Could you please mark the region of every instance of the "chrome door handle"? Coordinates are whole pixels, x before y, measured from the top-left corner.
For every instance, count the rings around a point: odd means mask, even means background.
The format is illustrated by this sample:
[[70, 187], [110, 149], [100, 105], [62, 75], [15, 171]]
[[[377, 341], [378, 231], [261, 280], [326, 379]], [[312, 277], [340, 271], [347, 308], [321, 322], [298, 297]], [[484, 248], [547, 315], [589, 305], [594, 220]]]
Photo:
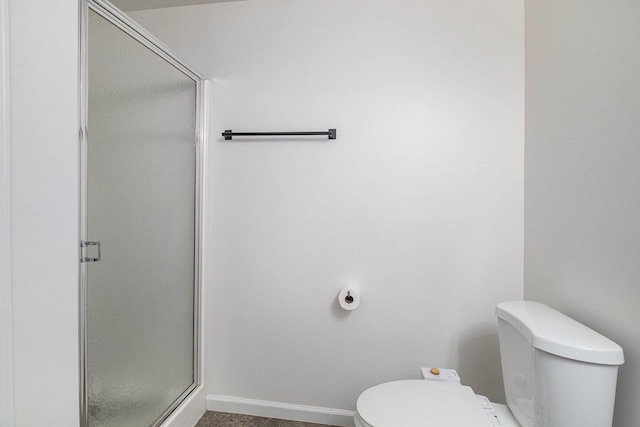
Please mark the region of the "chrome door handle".
[[[88, 262], [97, 262], [101, 260], [101, 242], [99, 241], [81, 241], [80, 244], [82, 251], [80, 261], [81, 263]], [[85, 248], [89, 246], [97, 246], [97, 257], [91, 257], [85, 256], [84, 249]]]

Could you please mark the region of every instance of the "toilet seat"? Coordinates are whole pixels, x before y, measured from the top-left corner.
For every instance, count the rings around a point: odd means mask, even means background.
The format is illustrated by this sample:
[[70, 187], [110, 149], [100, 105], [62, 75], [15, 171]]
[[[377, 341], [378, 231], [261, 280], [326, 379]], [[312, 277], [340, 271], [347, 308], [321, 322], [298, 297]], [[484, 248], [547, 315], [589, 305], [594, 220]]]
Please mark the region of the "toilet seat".
[[403, 380], [385, 383], [369, 388], [360, 395], [357, 401], [355, 419], [357, 427], [493, 427], [492, 422], [477, 401], [474, 393], [470, 387], [431, 381], [419, 380]]

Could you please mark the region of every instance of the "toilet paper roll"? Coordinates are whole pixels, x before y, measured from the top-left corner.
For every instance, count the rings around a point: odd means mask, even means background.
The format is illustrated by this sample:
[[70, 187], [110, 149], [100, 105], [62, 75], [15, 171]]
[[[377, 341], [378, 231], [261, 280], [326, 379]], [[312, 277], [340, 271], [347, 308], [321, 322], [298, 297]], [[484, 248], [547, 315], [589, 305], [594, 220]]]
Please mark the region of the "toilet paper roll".
[[350, 311], [355, 309], [359, 306], [360, 302], [360, 292], [358, 287], [352, 286], [347, 286], [342, 288], [340, 292], [338, 297], [340, 306], [344, 309]]

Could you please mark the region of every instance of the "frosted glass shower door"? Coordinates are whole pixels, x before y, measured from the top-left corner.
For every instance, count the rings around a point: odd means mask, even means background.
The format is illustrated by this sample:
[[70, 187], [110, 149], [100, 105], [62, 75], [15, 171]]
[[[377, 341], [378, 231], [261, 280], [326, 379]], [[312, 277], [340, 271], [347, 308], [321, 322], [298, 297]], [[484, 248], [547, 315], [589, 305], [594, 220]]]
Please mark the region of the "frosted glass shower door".
[[[89, 9], [87, 54], [88, 62], [87, 80], [88, 90], [86, 154], [86, 222], [85, 241], [100, 242], [100, 261], [85, 260], [86, 282], [86, 385], [88, 422], [91, 427], [115, 426], [147, 427], [159, 421], [176, 402], [195, 386], [195, 344], [196, 244], [197, 82], [154, 51], [94, 11]], [[98, 245], [89, 243], [83, 250], [83, 256], [97, 258]]]

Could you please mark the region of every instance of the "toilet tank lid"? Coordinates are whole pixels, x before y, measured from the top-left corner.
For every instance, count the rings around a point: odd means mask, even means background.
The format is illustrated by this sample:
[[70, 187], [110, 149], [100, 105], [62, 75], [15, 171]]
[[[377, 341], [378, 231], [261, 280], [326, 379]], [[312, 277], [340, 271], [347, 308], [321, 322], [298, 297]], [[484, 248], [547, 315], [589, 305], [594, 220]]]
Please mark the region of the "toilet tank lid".
[[574, 360], [597, 364], [620, 365], [624, 363], [623, 350], [618, 344], [569, 317], [541, 303], [530, 301], [505, 301], [496, 306], [496, 316], [511, 325], [523, 335], [532, 346], [546, 352], [562, 357]]

